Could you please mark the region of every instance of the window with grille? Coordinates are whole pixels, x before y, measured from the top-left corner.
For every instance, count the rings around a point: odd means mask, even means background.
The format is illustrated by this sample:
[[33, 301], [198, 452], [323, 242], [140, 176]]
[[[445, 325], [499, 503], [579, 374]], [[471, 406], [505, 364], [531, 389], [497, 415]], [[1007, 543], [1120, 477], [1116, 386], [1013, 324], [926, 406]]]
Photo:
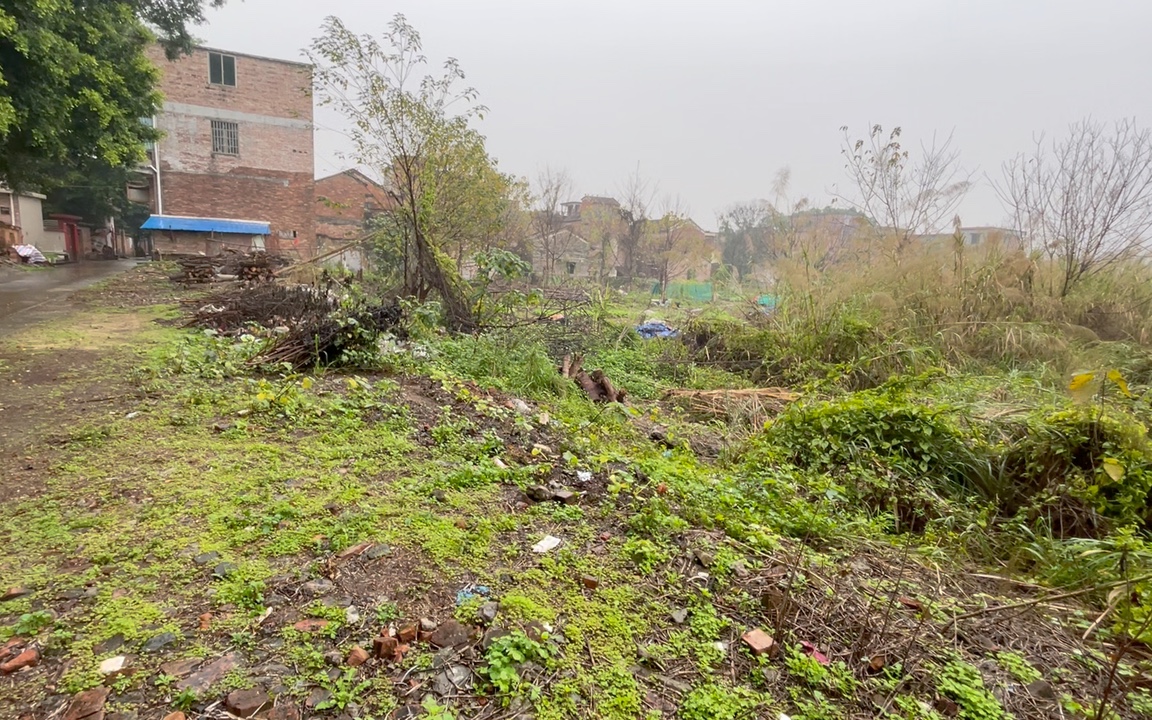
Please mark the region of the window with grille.
[[212, 150], [214, 154], [239, 155], [238, 124], [234, 122], [211, 120]]
[[234, 56], [226, 55], [220, 53], [208, 52], [209, 64], [209, 68], [210, 84], [236, 87], [236, 60]]

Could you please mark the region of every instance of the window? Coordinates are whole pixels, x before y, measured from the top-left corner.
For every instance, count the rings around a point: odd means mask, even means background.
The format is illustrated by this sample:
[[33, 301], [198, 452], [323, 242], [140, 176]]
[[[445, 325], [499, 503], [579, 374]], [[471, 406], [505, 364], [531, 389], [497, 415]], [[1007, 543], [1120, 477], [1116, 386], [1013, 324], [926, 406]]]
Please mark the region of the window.
[[239, 155], [238, 124], [234, 122], [211, 120], [212, 150], [213, 154]]
[[[155, 128], [154, 118], [150, 117], [140, 117], [140, 123], [146, 127], [153, 129]], [[146, 141], [144, 144], [146, 151], [150, 152], [154, 150], [156, 144], [152, 141]]]
[[566, 262], [566, 271], [568, 275], [574, 275], [576, 271], [576, 262]]
[[214, 85], [232, 86], [236, 87], [236, 60], [234, 56], [226, 55], [214, 52], [208, 52], [210, 83]]

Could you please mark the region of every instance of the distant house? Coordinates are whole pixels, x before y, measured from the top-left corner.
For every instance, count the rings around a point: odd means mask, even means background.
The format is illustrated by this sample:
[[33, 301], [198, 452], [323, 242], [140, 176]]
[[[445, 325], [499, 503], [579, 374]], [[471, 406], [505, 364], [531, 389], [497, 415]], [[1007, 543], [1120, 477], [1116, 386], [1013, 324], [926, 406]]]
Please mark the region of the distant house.
[[[178, 250], [162, 244], [174, 237], [192, 239], [185, 233], [193, 233], [199, 251], [216, 253], [232, 242], [238, 248], [250, 248], [256, 232], [222, 232], [214, 221], [222, 220], [259, 223], [267, 228], [263, 237], [269, 250], [311, 256], [315, 245], [312, 67], [306, 64], [201, 47], [170, 61], [158, 45], [152, 47], [149, 55], [160, 71], [159, 90], [165, 98], [159, 115], [146, 119], [164, 133], [152, 147], [137, 179], [128, 186], [128, 197], [147, 203], [165, 231], [152, 236], [161, 252]], [[162, 218], [200, 219], [215, 230], [188, 229], [186, 221], [169, 221]]]
[[1017, 246], [1021, 240], [1019, 233], [1012, 229], [994, 226], [972, 226], [970, 227], [962, 227], [953, 232], [919, 236], [923, 242], [937, 244], [948, 244], [955, 241], [957, 231], [959, 233], [964, 245], [970, 247], [985, 247], [996, 244], [1007, 246]]
[[[372, 218], [393, 208], [395, 204], [385, 187], [358, 170], [351, 169], [319, 179], [315, 183], [317, 254], [324, 254], [363, 236]], [[353, 270], [363, 268], [364, 261], [361, 248], [353, 248], [339, 254], [334, 260]]]
[[575, 227], [562, 227], [546, 237], [538, 237], [533, 239], [534, 250], [532, 260], [533, 273], [537, 278], [566, 279], [586, 279], [596, 277], [598, 269], [594, 263], [592, 244], [578, 233]]
[[0, 185], [0, 222], [6, 226], [4, 235], [8, 240], [6, 244], [27, 244], [36, 246], [42, 253], [66, 253], [63, 237], [53, 233], [47, 228], [44, 216], [42, 203], [47, 197], [38, 193], [26, 192], [18, 193]]
[[532, 272], [538, 280], [601, 279], [618, 276], [617, 258], [619, 238], [626, 229], [619, 202], [612, 198], [597, 196], [584, 196], [581, 200], [562, 203], [556, 215], [551, 218], [553, 227], [539, 231], [530, 239]]
[[663, 221], [649, 221], [640, 245], [648, 249], [649, 263], [641, 263], [638, 272], [643, 277], [660, 279], [659, 259], [652, 249], [664, 248], [669, 244], [673, 245], [673, 252], [682, 251], [686, 254], [683, 260], [674, 257], [669, 266], [669, 282], [680, 280], [696, 280], [705, 281], [710, 279], [714, 265], [720, 261], [722, 250], [716, 233], [706, 231], [690, 218], [684, 218], [670, 227]]

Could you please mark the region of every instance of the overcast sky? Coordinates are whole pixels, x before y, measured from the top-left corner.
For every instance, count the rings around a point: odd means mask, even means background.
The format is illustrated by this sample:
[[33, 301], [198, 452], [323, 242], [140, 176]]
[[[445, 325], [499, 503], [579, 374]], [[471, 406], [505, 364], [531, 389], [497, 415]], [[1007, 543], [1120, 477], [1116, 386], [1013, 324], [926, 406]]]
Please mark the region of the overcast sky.
[[[337, 15], [356, 30], [380, 34], [393, 14], [402, 11], [421, 33], [430, 61], [457, 57], [490, 113], [480, 126], [503, 171], [532, 178], [544, 164], [567, 169], [576, 183], [576, 194], [613, 194], [635, 167], [658, 183], [661, 195], [681, 195], [700, 224], [714, 229], [717, 213], [732, 202], [770, 196], [774, 174], [783, 166], [792, 169], [791, 194], [821, 205], [844, 188], [840, 126], [863, 133], [871, 123], [903, 126], [907, 146], [935, 133], [953, 133], [966, 168], [976, 171], [980, 183], [960, 208], [965, 225], [999, 224], [1006, 216], [986, 177], [998, 178], [1003, 159], [1030, 146], [1035, 132], [1059, 133], [1085, 115], [1108, 122], [1125, 116], [1152, 123], [1152, 0], [780, 0], [647, 1], [635, 0], [391, 0], [231, 0], [196, 32], [209, 46], [298, 60], [326, 15]], [[344, 158], [339, 116], [317, 112], [317, 174], [330, 174], [353, 164]]]

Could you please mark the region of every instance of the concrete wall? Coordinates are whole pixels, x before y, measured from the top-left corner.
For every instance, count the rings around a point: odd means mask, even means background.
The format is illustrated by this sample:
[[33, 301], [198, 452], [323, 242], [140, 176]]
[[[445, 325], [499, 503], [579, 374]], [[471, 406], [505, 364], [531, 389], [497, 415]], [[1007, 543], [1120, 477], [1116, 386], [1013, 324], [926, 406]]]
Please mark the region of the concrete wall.
[[41, 199], [37, 197], [24, 195], [13, 196], [17, 207], [16, 212], [23, 235], [25, 244], [35, 245], [42, 253], [49, 252], [63, 253], [65, 249], [62, 233], [46, 231], [46, 223], [50, 223], [54, 229], [56, 224], [52, 221], [46, 221], [44, 217]]
[[[209, 82], [208, 49], [199, 48], [173, 62], [166, 61], [160, 48], [154, 46], [150, 55], [161, 71], [160, 91], [165, 95], [164, 110], [157, 120], [157, 127], [165, 133], [158, 147], [164, 214], [266, 221], [272, 225], [268, 248], [308, 257], [315, 250], [313, 118], [310, 65], [223, 52], [236, 58], [236, 86], [213, 85]], [[214, 119], [238, 124], [239, 154], [229, 155], [212, 153], [211, 123]]]

